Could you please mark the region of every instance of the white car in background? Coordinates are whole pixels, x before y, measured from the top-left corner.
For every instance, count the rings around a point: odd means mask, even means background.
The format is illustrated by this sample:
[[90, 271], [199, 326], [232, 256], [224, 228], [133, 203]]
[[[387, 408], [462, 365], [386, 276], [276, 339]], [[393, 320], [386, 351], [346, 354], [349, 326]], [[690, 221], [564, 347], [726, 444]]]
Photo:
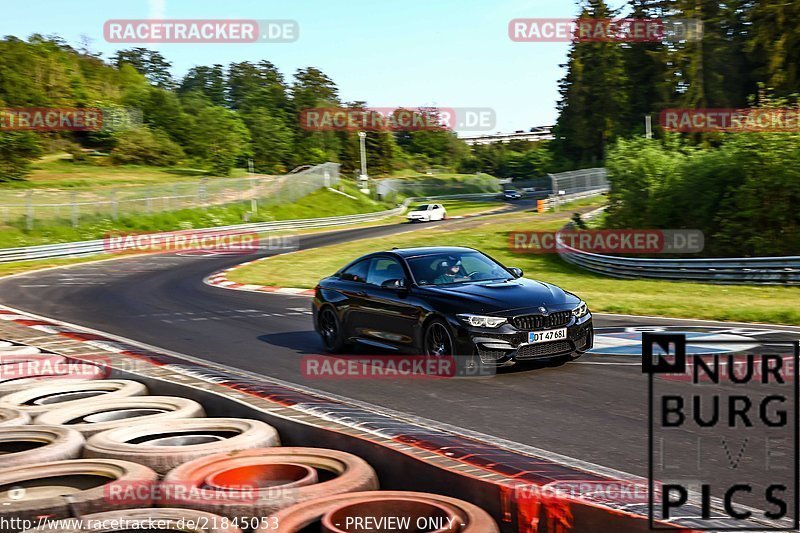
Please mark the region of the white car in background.
[[407, 219], [411, 222], [427, 222], [446, 219], [446, 210], [442, 204], [424, 204], [413, 208], [407, 215]]

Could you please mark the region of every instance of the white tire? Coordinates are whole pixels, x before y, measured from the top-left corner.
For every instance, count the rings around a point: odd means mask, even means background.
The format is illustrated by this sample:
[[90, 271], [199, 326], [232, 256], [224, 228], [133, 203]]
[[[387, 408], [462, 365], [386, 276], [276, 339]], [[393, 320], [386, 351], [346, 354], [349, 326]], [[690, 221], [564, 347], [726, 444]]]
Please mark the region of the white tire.
[[29, 388], [55, 382], [58, 383], [77, 383], [91, 380], [88, 378], [83, 378], [77, 379], [65, 377], [63, 375], [44, 375], [40, 376], [33, 376], [25, 378], [5, 381], [0, 383], [0, 397]]
[[205, 413], [201, 405], [193, 400], [178, 397], [160, 396], [142, 396], [140, 397], [118, 398], [59, 408], [42, 414], [34, 419], [35, 424], [56, 425], [63, 424], [79, 431], [87, 437], [103, 431], [143, 423], [161, 423], [168, 427], [170, 420], [205, 417]]
[[[23, 465], [0, 469], [0, 485], [4, 490], [0, 492], [0, 519], [7, 524], [11, 523], [10, 518], [37, 521], [37, 517], [44, 515], [57, 519], [67, 518], [75, 514], [82, 515], [104, 511], [142, 506], [141, 499], [129, 502], [109, 499], [109, 487], [116, 482], [118, 486], [151, 485], [157, 480], [157, 474], [147, 467], [126, 461], [91, 459], [75, 459], [31, 465]], [[20, 531], [14, 529], [3, 531]]]
[[90, 381], [66, 382], [54, 381], [17, 391], [0, 397], [0, 407], [6, 407], [20, 410], [33, 416], [55, 409], [78, 405], [103, 403], [112, 399], [147, 395], [147, 388], [141, 383], [130, 380], [88, 380]]
[[233, 418], [191, 418], [171, 421], [167, 424], [160, 422], [144, 423], [121, 427], [95, 434], [88, 441], [84, 449], [84, 458], [99, 458], [127, 459], [148, 466], [160, 474], [165, 474], [179, 465], [198, 458], [223, 452], [232, 453], [247, 449], [280, 446], [278, 433], [272, 426], [257, 420]]
[[85, 439], [79, 432], [66, 427], [50, 426], [24, 425], [26, 426], [13, 426], [0, 428], [0, 448], [3, 452], [0, 456], [0, 469], [18, 465], [37, 464], [78, 458], [81, 454]]
[[31, 355], [40, 354], [41, 350], [37, 347], [29, 346], [12, 345], [10, 346], [0, 347], [0, 355]]
[[15, 409], [4, 408], [0, 408], [0, 427], [5, 427], [25, 425], [30, 423], [31, 419], [30, 415]]

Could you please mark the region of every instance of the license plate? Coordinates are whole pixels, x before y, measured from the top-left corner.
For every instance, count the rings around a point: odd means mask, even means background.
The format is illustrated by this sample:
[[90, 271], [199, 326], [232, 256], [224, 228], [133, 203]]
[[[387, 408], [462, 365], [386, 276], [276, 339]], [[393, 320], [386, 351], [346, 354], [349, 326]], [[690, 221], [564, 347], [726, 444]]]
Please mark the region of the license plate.
[[529, 332], [528, 343], [540, 343], [566, 339], [567, 337], [567, 328], [559, 328], [561, 329], [545, 330], [543, 331]]

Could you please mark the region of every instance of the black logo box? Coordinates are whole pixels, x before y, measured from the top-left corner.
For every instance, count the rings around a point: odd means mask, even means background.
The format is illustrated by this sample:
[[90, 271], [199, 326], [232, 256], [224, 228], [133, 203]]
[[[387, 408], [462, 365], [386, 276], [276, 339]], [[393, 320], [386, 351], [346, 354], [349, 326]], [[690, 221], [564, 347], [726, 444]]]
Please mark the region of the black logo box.
[[[654, 516], [654, 435], [653, 426], [654, 374], [685, 374], [687, 362], [686, 346], [687, 340], [685, 334], [679, 334], [655, 332], [642, 332], [642, 372], [648, 374], [648, 510], [649, 529], [654, 530], [674, 530], [674, 527], [657, 527]], [[693, 339], [691, 344], [718, 344], [723, 343], [727, 345], [781, 345], [791, 347], [793, 352], [794, 377], [793, 381], [794, 419], [794, 497], [793, 507], [794, 513], [792, 530], [800, 530], [800, 471], [798, 461], [800, 453], [800, 428], [797, 409], [800, 404], [800, 367], [800, 340], [762, 341], [757, 339], [737, 340]], [[728, 528], [716, 526], [703, 527], [693, 523], [690, 529], [698, 531], [716, 531], [720, 532], [747, 531], [787, 531], [785, 526], [773, 528], [761, 526], [738, 528]], [[658, 346], [665, 355], [674, 356], [674, 361], [668, 361], [659, 354], [656, 362], [654, 356], [654, 346]], [[674, 346], [674, 351], [670, 353], [670, 346]]]

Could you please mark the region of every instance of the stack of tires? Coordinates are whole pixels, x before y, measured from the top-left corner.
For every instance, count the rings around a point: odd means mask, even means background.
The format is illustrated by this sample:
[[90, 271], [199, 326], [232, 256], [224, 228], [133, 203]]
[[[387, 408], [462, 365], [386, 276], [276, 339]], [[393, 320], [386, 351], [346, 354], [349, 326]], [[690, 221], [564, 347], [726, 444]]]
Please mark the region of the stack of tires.
[[[25, 531], [40, 532], [128, 531], [132, 530], [231, 533], [255, 531], [301, 532], [306, 531], [348, 532], [357, 516], [381, 517], [402, 514], [409, 528], [394, 531], [455, 531], [473, 533], [494, 533], [498, 528], [486, 512], [467, 502], [432, 494], [380, 490], [375, 471], [363, 459], [343, 451], [300, 447], [281, 447], [277, 430], [260, 420], [239, 418], [207, 418], [201, 404], [186, 398], [150, 395], [146, 385], [129, 379], [71, 379], [56, 371], [48, 378], [46, 372], [18, 379], [0, 380], [0, 518], [10, 532], [24, 531], [21, 524], [37, 524], [43, 516], [53, 521]], [[15, 374], [2, 372], [31, 358], [60, 358], [31, 348], [0, 344], [0, 379]]]

